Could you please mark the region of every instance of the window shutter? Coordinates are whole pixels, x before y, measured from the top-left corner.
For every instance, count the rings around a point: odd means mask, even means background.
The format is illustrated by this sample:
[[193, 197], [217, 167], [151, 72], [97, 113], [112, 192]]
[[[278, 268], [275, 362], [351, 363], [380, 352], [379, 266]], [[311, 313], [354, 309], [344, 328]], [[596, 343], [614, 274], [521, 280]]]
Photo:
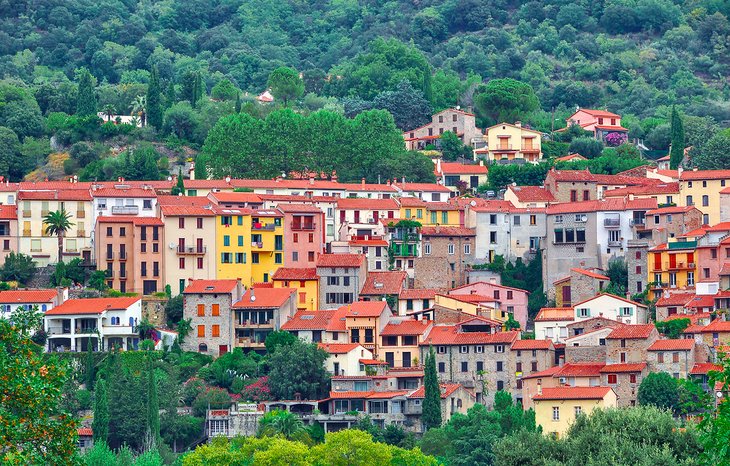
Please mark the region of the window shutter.
[[590, 308], [586, 308], [587, 313], [586, 316], [589, 317], [591, 316], [591, 312]]

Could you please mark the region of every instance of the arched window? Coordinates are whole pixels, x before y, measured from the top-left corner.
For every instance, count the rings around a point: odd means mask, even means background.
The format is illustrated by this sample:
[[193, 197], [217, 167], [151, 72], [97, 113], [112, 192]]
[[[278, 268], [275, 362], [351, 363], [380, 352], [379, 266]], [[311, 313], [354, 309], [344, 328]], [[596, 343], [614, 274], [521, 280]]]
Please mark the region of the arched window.
[[46, 304], [42, 304], [41, 308], [42, 312], [46, 313], [45, 312], [47, 311], [47, 306]]
[[130, 327], [134, 326], [134, 319], [133, 317], [129, 317], [129, 325]]
[[207, 345], [205, 343], [201, 343], [199, 346], [199, 352], [203, 353], [208, 351]]

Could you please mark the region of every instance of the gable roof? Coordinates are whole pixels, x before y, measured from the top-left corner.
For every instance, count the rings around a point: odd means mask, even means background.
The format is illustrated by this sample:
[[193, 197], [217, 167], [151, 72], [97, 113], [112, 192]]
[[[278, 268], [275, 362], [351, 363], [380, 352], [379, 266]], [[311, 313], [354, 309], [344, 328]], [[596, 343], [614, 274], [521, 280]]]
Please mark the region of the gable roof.
[[569, 307], [545, 307], [540, 310], [534, 320], [535, 322], [546, 321], [574, 321], [574, 312], [573, 308]]
[[644, 370], [647, 366], [646, 361], [641, 363], [630, 363], [608, 364], [603, 367], [600, 371], [602, 373], [621, 373], [640, 372]]
[[328, 326], [335, 312], [334, 310], [319, 310], [317, 311], [299, 311], [284, 324], [282, 325], [281, 329], [289, 331], [308, 330], [325, 330]]
[[549, 368], [542, 371], [536, 372], [526, 375], [522, 375], [522, 380], [526, 379], [537, 378], [547, 377], [551, 377], [555, 376], [557, 372], [558, 372], [563, 368], [560, 366], [553, 366]]
[[246, 291], [240, 301], [231, 306], [236, 309], [247, 308], [276, 308], [280, 307], [296, 293], [296, 289], [290, 288], [257, 288], [252, 288]]
[[337, 201], [337, 209], [356, 210], [392, 210], [394, 211], [399, 210], [399, 206], [394, 199], [351, 198], [339, 198]]
[[99, 298], [71, 299], [66, 301], [62, 304], [46, 312], [46, 315], [64, 315], [87, 314], [100, 314], [108, 310], [125, 310], [142, 299], [139, 297], [116, 297], [114, 298]]
[[317, 274], [316, 267], [306, 268], [279, 267], [272, 276], [272, 280], [318, 280], [319, 276]]
[[[488, 169], [486, 166], [478, 164], [464, 164], [456, 162], [441, 162], [441, 173], [446, 174], [488, 174]], [[438, 167], [437, 165], [434, 171], [436, 171]]]
[[596, 377], [600, 376], [600, 371], [606, 365], [601, 362], [584, 362], [582, 363], [567, 363], [558, 371], [553, 375], [556, 377]]
[[608, 393], [613, 390], [609, 387], [574, 387], [565, 387], [543, 388], [542, 393], [534, 396], [533, 400], [581, 400], [596, 399], [601, 400], [605, 398]]
[[472, 228], [449, 226], [429, 226], [427, 227], [422, 227], [420, 231], [422, 236], [452, 237], [476, 236], [476, 229]]
[[647, 348], [648, 351], [689, 351], [693, 349], [695, 344], [693, 339], [662, 339], [660, 340], [656, 340], [652, 345]]
[[478, 345], [498, 344], [507, 345], [513, 343], [518, 337], [520, 332], [516, 331], [503, 332], [499, 332], [491, 334], [486, 332], [461, 332], [458, 324], [456, 325], [438, 325], [433, 327], [425, 339], [420, 345], [422, 346], [437, 345], [459, 345], [480, 344]]
[[338, 254], [327, 253], [325, 254], [320, 254], [315, 265], [318, 267], [359, 267], [365, 262], [365, 256], [361, 254], [348, 254], [350, 253]]
[[434, 299], [436, 294], [438, 290], [434, 289], [403, 289], [399, 294], [399, 299]]
[[555, 202], [555, 197], [548, 189], [543, 186], [509, 186], [508, 190], [512, 191], [520, 202]]
[[554, 348], [552, 340], [548, 339], [541, 340], [517, 340], [511, 345], [511, 350], [548, 350]]
[[225, 294], [230, 293], [235, 290], [238, 284], [238, 280], [208, 280], [201, 279], [197, 280], [194, 280], [188, 284], [188, 286], [183, 290], [183, 294]]
[[581, 111], [589, 114], [596, 117], [622, 118], [617, 114], [610, 112], [606, 110], [588, 109], [584, 108], [579, 108], [573, 115]]
[[331, 354], [346, 354], [355, 349], [361, 346], [359, 343], [321, 343], [321, 342], [317, 344], [318, 348], [322, 349], [327, 352]]
[[699, 180], [720, 179], [730, 179], [730, 169], [723, 169], [721, 170], [684, 170], [680, 175], [680, 180], [685, 181]]
[[45, 303], [53, 301], [54, 299], [58, 297], [58, 292], [54, 289], [29, 289], [25, 290], [16, 290], [0, 291], [0, 303], [4, 304], [25, 303]]
[[386, 325], [380, 333], [381, 336], [416, 335], [421, 335], [425, 333], [432, 324], [432, 321], [426, 320], [419, 320], [408, 319], [398, 322], [391, 322]]
[[578, 268], [570, 268], [571, 272], [574, 272], [583, 275], [588, 276], [588, 277], [600, 280], [611, 280], [606, 276], [589, 270]]
[[404, 287], [407, 277], [406, 271], [388, 271], [386, 272], [368, 272], [365, 282], [360, 293], [362, 295], [398, 295]]
[[654, 323], [648, 324], [624, 325], [616, 328], [606, 337], [609, 339], [647, 339], [655, 329]]
[[[460, 388], [463, 385], [456, 383], [439, 383], [440, 389], [440, 396], [443, 400], [448, 397]], [[418, 389], [408, 396], [408, 398], [425, 398], [425, 386], [421, 385]], [[467, 390], [464, 390], [474, 397], [476, 396]]]
[[602, 292], [590, 298], [584, 300], [572, 306], [576, 308], [581, 305], [598, 298], [605, 296], [612, 298], [617, 299], [626, 303], [639, 307], [647, 308], [647, 306], [630, 300], [625, 298], [608, 293]]
[[388, 302], [379, 300], [377, 301], [357, 301], [341, 307], [347, 309], [345, 316], [348, 317], [379, 317], [385, 310]]

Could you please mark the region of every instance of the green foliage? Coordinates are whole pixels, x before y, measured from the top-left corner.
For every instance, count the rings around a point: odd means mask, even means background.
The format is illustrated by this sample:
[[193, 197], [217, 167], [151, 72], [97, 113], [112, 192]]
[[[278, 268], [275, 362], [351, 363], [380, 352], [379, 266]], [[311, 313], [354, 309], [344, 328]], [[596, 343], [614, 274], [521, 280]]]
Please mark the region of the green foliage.
[[150, 79], [147, 90], [146, 97], [146, 103], [147, 123], [155, 128], [159, 130], [162, 129], [163, 123], [163, 114], [162, 93], [158, 70], [156, 66], [153, 66], [150, 75]]
[[267, 86], [271, 89], [271, 93], [276, 100], [282, 100], [286, 108], [290, 101], [298, 98], [302, 96], [304, 92], [304, 84], [297, 71], [291, 68], [285, 67], [279, 67], [272, 72], [268, 79]]
[[288, 440], [299, 441], [309, 445], [311, 441], [301, 419], [295, 414], [289, 411], [273, 410], [265, 414], [259, 421], [258, 432], [258, 436], [268, 436], [270, 437], [281, 436]]
[[725, 130], [717, 133], [699, 147], [693, 149], [691, 152], [692, 163], [698, 168], [704, 170], [725, 169], [730, 166], [730, 153], [727, 149], [730, 145], [730, 131]]
[[205, 416], [206, 410], [209, 409], [227, 409], [230, 405], [232, 400], [227, 390], [215, 387], [210, 387], [199, 393], [192, 403], [193, 415], [200, 417]]
[[58, 263], [62, 262], [63, 244], [63, 238], [74, 224], [74, 223], [70, 221], [71, 215], [63, 206], [60, 210], [50, 212], [43, 217], [44, 233], [50, 236], [56, 236], [58, 241]]
[[684, 158], [685, 142], [685, 137], [682, 119], [679, 115], [675, 107], [672, 107], [671, 122], [671, 138], [672, 142], [670, 154], [670, 169], [677, 169]]
[[458, 136], [451, 131], [446, 131], [439, 137], [439, 144], [444, 159], [448, 161], [454, 161], [460, 158], [466, 159], [471, 157], [472, 153], [472, 150], [470, 146], [464, 144]]
[[660, 333], [671, 339], [676, 339], [680, 338], [682, 333], [691, 323], [690, 318], [678, 318], [680, 319], [675, 319], [664, 321], [655, 322], [655, 326]]
[[168, 300], [165, 306], [165, 311], [167, 319], [168, 325], [172, 326], [177, 324], [182, 319], [183, 315], [183, 294], [178, 294], [178, 295]]
[[94, 391], [94, 384], [96, 376], [96, 372], [95, 361], [93, 353], [93, 344], [90, 336], [87, 340], [87, 354], [84, 373], [85, 383], [86, 389], [90, 391]]
[[328, 356], [326, 352], [313, 343], [308, 343], [298, 340], [291, 344], [281, 347], [274, 353], [268, 356], [269, 375], [269, 385], [274, 399], [294, 399], [295, 394], [299, 393], [303, 399], [320, 399], [329, 391], [329, 376], [324, 367], [324, 362]]
[[95, 116], [97, 109], [97, 101], [94, 86], [94, 79], [90, 72], [86, 69], [82, 69], [79, 74], [78, 81], [78, 89], [76, 105], [76, 115], [80, 117]]
[[240, 94], [238, 90], [232, 82], [228, 79], [221, 79], [211, 90], [211, 97], [215, 99], [222, 100], [236, 100], [238, 105], [238, 109], [235, 113], [240, 113]]
[[402, 80], [393, 91], [385, 91], [378, 94], [372, 103], [372, 108], [385, 109], [392, 115], [397, 127], [403, 131], [410, 130], [421, 126], [431, 121], [432, 107], [420, 89], [415, 89], [409, 80]]
[[678, 402], [674, 413], [684, 417], [691, 415], [701, 414], [707, 410], [712, 400], [712, 396], [703, 389], [696, 379], [692, 378], [688, 379], [678, 379]]
[[507, 321], [505, 321], [505, 328], [507, 331], [514, 330], [519, 330], [520, 328], [520, 323], [515, 320], [512, 314], [509, 314], [508, 317]]
[[625, 258], [621, 257], [613, 257], [608, 262], [608, 268], [606, 271], [606, 276], [608, 276], [610, 280], [609, 286], [608, 286], [606, 291], [625, 298], [628, 287], [628, 267]]
[[151, 359], [147, 369], [147, 431], [157, 444], [160, 439], [160, 416], [159, 411], [160, 407], [157, 392], [157, 384], [155, 378], [155, 369]]
[[489, 166], [489, 182], [488, 189], [497, 190], [506, 188], [510, 184], [515, 183], [518, 185], [542, 185], [550, 167], [547, 163], [531, 164], [526, 164], [522, 165], [516, 164], [498, 164], [494, 163]]
[[207, 367], [200, 371], [200, 376], [212, 384], [222, 388], [230, 388], [236, 378], [242, 378], [255, 377], [259, 375], [261, 371], [262, 357], [254, 352], [244, 353], [241, 348], [233, 348], [235, 349], [219, 357]]
[[591, 137], [582, 137], [571, 140], [568, 152], [571, 153], [577, 153], [589, 159], [594, 159], [601, 155], [604, 148], [603, 144], [599, 141]]
[[435, 356], [432, 348], [430, 348], [428, 353], [424, 362], [424, 380], [425, 396], [422, 405], [422, 422], [425, 429], [440, 427], [442, 422], [441, 409], [441, 394], [436, 367]]
[[21, 253], [10, 252], [6, 257], [3, 265], [0, 269], [0, 280], [5, 281], [16, 281], [20, 283], [27, 283], [36, 272], [36, 266], [32, 257]]
[[530, 85], [510, 78], [503, 79], [492, 79], [485, 85], [480, 86], [476, 91], [474, 97], [474, 103], [479, 117], [491, 125], [503, 122], [512, 123], [523, 119], [531, 112], [540, 108], [539, 100]]
[[165, 111], [164, 116], [163, 133], [170, 134], [182, 140], [193, 141], [198, 141], [198, 134], [201, 123], [199, 114], [194, 109], [189, 102], [183, 101], [175, 104]]
[[677, 380], [669, 374], [664, 372], [652, 372], [643, 378], [638, 390], [637, 397], [639, 404], [647, 406], [651, 405], [661, 409], [667, 409], [674, 410], [677, 406], [679, 397], [678, 394]]
[[275, 331], [269, 333], [266, 338], [265, 343], [267, 354], [272, 354], [279, 348], [283, 346], [288, 346], [297, 341], [297, 337], [291, 333], [287, 331]]
[[9, 128], [0, 126], [0, 175], [10, 177], [15, 180], [21, 178], [24, 172], [22, 168], [23, 163], [20, 152], [20, 142], [16, 133]]
[[104, 379], [100, 379], [96, 384], [94, 395], [94, 418], [92, 428], [95, 443], [96, 442], [104, 442], [108, 441], [110, 416], [107, 384]]
[[719, 399], [713, 416], [704, 416], [699, 426], [701, 442], [703, 449], [701, 456], [702, 464], [709, 464], [727, 466], [730, 462], [730, 449], [728, 449], [728, 437], [730, 433], [730, 404], [726, 400], [727, 390], [730, 385], [730, 358], [726, 353], [720, 352], [716, 361], [722, 368], [717, 371], [709, 371], [709, 386], [714, 387], [719, 384], [723, 389], [723, 399]]

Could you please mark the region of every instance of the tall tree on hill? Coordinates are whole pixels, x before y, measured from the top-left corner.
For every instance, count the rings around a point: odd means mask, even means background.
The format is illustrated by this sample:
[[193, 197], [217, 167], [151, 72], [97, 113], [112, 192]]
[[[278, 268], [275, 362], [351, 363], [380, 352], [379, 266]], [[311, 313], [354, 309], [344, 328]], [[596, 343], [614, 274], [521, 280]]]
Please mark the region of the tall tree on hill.
[[158, 130], [162, 128], [163, 118], [163, 113], [161, 89], [158, 70], [156, 66], [153, 66], [151, 72], [150, 79], [146, 94], [147, 112], [147, 122]]
[[173, 81], [170, 81], [167, 88], [165, 98], [165, 109], [169, 108], [177, 102], [176, 97], [175, 85]]
[[487, 119], [489, 124], [494, 124], [503, 122], [512, 123], [525, 117], [531, 112], [538, 109], [540, 105], [538, 98], [531, 85], [509, 78], [504, 79], [492, 79], [485, 85], [479, 86], [475, 93], [474, 100], [478, 115], [482, 118]]
[[426, 356], [425, 365], [424, 381], [425, 395], [422, 408], [422, 419], [425, 429], [440, 427], [442, 422], [441, 411], [441, 397], [440, 388], [437, 377], [435, 357], [432, 347]]
[[84, 117], [87, 116], [96, 115], [97, 105], [97, 101], [93, 82], [93, 78], [90, 72], [85, 68], [80, 71], [76, 107], [76, 115]]
[[85, 380], [86, 390], [92, 391], [94, 390], [95, 372], [95, 364], [93, 352], [93, 347], [91, 337], [88, 337], [87, 348], [86, 362], [85, 369]]
[[684, 157], [685, 141], [685, 137], [682, 119], [674, 106], [673, 105], [671, 117], [671, 140], [670, 163], [670, 168], [674, 170], [678, 168]]
[[296, 70], [286, 67], [279, 67], [272, 72], [268, 80], [267, 85], [271, 90], [272, 95], [278, 100], [283, 100], [285, 108], [291, 100], [299, 98], [304, 93], [304, 84]]
[[100, 441], [107, 442], [109, 433], [109, 421], [110, 419], [107, 386], [105, 379], [101, 379], [96, 383], [94, 395], [94, 417], [92, 425], [93, 435], [94, 441]]
[[192, 106], [195, 107], [205, 94], [202, 79], [200, 73], [196, 73], [194, 82], [193, 93], [193, 99], [191, 103]]
[[236, 99], [234, 109], [236, 114], [241, 112], [241, 103], [240, 92], [237, 91], [236, 94]]
[[160, 437], [160, 427], [159, 402], [157, 392], [157, 387], [155, 377], [155, 371], [153, 363], [150, 358], [147, 370], [147, 424], [149, 435], [153, 438], [156, 443], [159, 443]]

